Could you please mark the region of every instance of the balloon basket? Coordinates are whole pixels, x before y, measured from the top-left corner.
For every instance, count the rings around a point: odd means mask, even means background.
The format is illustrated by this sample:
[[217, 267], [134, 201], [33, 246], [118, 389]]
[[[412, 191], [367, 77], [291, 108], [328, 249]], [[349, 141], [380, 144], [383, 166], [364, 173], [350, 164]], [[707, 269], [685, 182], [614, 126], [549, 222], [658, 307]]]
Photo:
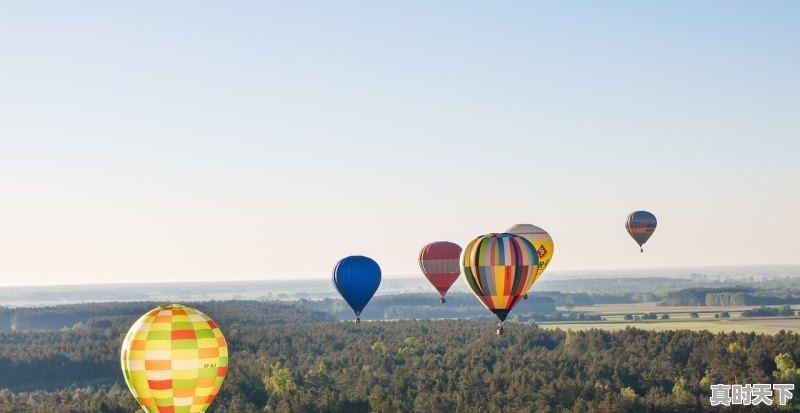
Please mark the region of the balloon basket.
[[497, 333], [498, 336], [503, 335], [504, 331], [503, 323], [502, 322], [498, 324]]
[[356, 318], [355, 323], [358, 324], [361, 322], [360, 316]]
[[443, 305], [444, 304], [446, 303], [446, 300], [443, 296], [440, 301]]

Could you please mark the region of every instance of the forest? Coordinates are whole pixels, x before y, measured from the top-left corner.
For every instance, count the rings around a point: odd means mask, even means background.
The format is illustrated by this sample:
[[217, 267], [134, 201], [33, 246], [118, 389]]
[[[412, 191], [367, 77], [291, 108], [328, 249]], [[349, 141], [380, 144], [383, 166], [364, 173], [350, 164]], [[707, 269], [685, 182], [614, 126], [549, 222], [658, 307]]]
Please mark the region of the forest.
[[757, 289], [749, 287], [728, 287], [724, 288], [689, 288], [671, 292], [667, 294], [660, 304], [666, 306], [730, 306], [779, 305], [796, 304], [800, 303], [800, 291], [794, 289], [784, 288], [777, 290]]
[[[800, 383], [800, 371], [793, 362], [800, 359], [800, 335], [788, 332], [771, 335], [677, 331], [655, 332], [632, 328], [615, 332], [592, 330], [579, 332], [541, 329], [530, 323], [508, 323], [505, 336], [495, 336], [494, 323], [470, 320], [350, 322], [336, 321], [328, 314], [297, 305], [246, 301], [193, 303], [221, 324], [231, 350], [231, 364], [225, 384], [209, 412], [482, 412], [693, 411], [711, 409], [708, 400], [710, 383]], [[5, 331], [0, 335], [0, 412], [130, 412], [138, 409], [121, 378], [118, 358], [121, 340], [140, 310], [155, 306], [151, 303], [91, 304], [39, 309], [42, 317], [67, 317], [78, 313], [98, 315], [62, 330]], [[780, 409], [776, 406], [759, 410]]]

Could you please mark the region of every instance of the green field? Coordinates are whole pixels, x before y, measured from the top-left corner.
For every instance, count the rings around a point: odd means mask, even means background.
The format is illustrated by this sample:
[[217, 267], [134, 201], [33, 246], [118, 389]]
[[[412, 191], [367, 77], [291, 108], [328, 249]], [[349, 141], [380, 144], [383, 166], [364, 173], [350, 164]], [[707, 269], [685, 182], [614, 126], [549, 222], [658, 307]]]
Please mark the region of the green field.
[[711, 332], [752, 331], [758, 333], [775, 334], [782, 330], [800, 332], [800, 318], [793, 319], [777, 319], [773, 320], [755, 319], [739, 319], [719, 321], [713, 320], [689, 321], [666, 321], [634, 322], [555, 323], [539, 323], [538, 325], [543, 328], [554, 329], [559, 328], [563, 330], [587, 330], [595, 328], [609, 330], [621, 330], [628, 327], [658, 331], [675, 330], [686, 330], [701, 331], [706, 330]]
[[[741, 312], [752, 307], [661, 307], [653, 303], [644, 303], [640, 304], [624, 304], [602, 305], [587, 307], [576, 307], [572, 311], [603, 316], [603, 321], [536, 323], [542, 327], [550, 329], [558, 329], [586, 330], [594, 328], [609, 330], [620, 330], [630, 327], [657, 331], [676, 330], [709, 331], [714, 333], [737, 331], [775, 334], [782, 330], [800, 333], [800, 317], [741, 317]], [[626, 314], [638, 315], [643, 313], [668, 314], [670, 320], [649, 320], [635, 321], [623, 320]], [[725, 311], [729, 312], [731, 318], [715, 318], [715, 315]], [[690, 312], [698, 312], [699, 318], [690, 317]]]

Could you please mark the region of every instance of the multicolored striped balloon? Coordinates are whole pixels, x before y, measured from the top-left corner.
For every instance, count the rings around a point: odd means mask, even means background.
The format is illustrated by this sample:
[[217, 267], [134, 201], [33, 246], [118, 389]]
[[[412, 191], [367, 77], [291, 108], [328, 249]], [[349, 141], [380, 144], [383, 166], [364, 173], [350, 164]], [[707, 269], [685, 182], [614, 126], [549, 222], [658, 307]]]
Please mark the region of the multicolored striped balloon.
[[446, 241], [439, 241], [426, 244], [419, 253], [419, 266], [423, 273], [433, 286], [437, 289], [441, 296], [441, 304], [446, 302], [445, 296], [452, 285], [459, 276], [461, 272], [459, 262], [460, 255], [462, 250], [460, 246], [454, 243]]
[[534, 282], [538, 274], [538, 256], [534, 247], [531, 242], [521, 236], [505, 233], [480, 236], [471, 241], [463, 251], [461, 262], [465, 280], [468, 286], [480, 302], [497, 316], [500, 321], [498, 328], [498, 334], [503, 334], [503, 322], [509, 313]]
[[131, 392], [145, 411], [151, 413], [204, 413], [218, 393], [226, 375], [228, 362], [228, 349], [224, 336], [214, 321], [198, 310], [179, 304], [158, 306], [143, 316], [133, 325], [124, 339], [121, 351], [121, 362], [124, 378]]

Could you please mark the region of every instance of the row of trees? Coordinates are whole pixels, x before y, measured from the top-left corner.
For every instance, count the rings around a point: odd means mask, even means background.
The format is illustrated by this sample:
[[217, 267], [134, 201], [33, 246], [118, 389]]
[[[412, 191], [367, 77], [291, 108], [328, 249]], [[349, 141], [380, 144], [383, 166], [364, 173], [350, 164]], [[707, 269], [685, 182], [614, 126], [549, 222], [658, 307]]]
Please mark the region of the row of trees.
[[661, 319], [662, 320], [669, 320], [670, 318], [669, 314], [663, 313], [659, 318], [659, 315], [651, 312], [652, 313], [647, 313], [639, 315], [630, 314], [626, 314], [623, 318], [627, 321], [655, 320]]
[[772, 305], [800, 304], [800, 291], [787, 290], [783, 291], [760, 291], [747, 287], [735, 287], [731, 288], [692, 288], [671, 292], [659, 303], [664, 306], [739, 306]]
[[[22, 308], [8, 308], [0, 307], [0, 331], [18, 330], [58, 330], [66, 328], [72, 328], [77, 325], [110, 326], [113, 319], [131, 323], [158, 304], [151, 302], [110, 302], [105, 303], [74, 304], [57, 306]], [[305, 307], [297, 303], [292, 303], [230, 300], [232, 301], [213, 301], [194, 303], [187, 303], [203, 311], [213, 313], [219, 322], [228, 321], [235, 323], [261, 324], [274, 323], [320, 321], [333, 321], [337, 319], [331, 315]]]
[[755, 291], [751, 288], [738, 287], [734, 288], [689, 288], [671, 292], [659, 303], [664, 306], [706, 306], [710, 296], [710, 301], [720, 300], [724, 297], [738, 296]]
[[[447, 304], [441, 305], [438, 294], [399, 294], [374, 297], [360, 316], [364, 320], [430, 319], [435, 318], [458, 318], [489, 319], [494, 316], [486, 310], [472, 294], [464, 293], [449, 293], [447, 297]], [[341, 320], [350, 320], [354, 318], [353, 312], [343, 300], [326, 298], [321, 300], [312, 300], [302, 299], [297, 302], [308, 309], [329, 313]], [[548, 295], [531, 295], [528, 300], [522, 300], [515, 308], [515, 314], [520, 315], [543, 314], [553, 314], [556, 310], [556, 301]]]
[[746, 310], [742, 312], [742, 317], [762, 317], [775, 316], [788, 317], [795, 316], [795, 311], [788, 305], [786, 306], [772, 308], [768, 307], [763, 307]]

